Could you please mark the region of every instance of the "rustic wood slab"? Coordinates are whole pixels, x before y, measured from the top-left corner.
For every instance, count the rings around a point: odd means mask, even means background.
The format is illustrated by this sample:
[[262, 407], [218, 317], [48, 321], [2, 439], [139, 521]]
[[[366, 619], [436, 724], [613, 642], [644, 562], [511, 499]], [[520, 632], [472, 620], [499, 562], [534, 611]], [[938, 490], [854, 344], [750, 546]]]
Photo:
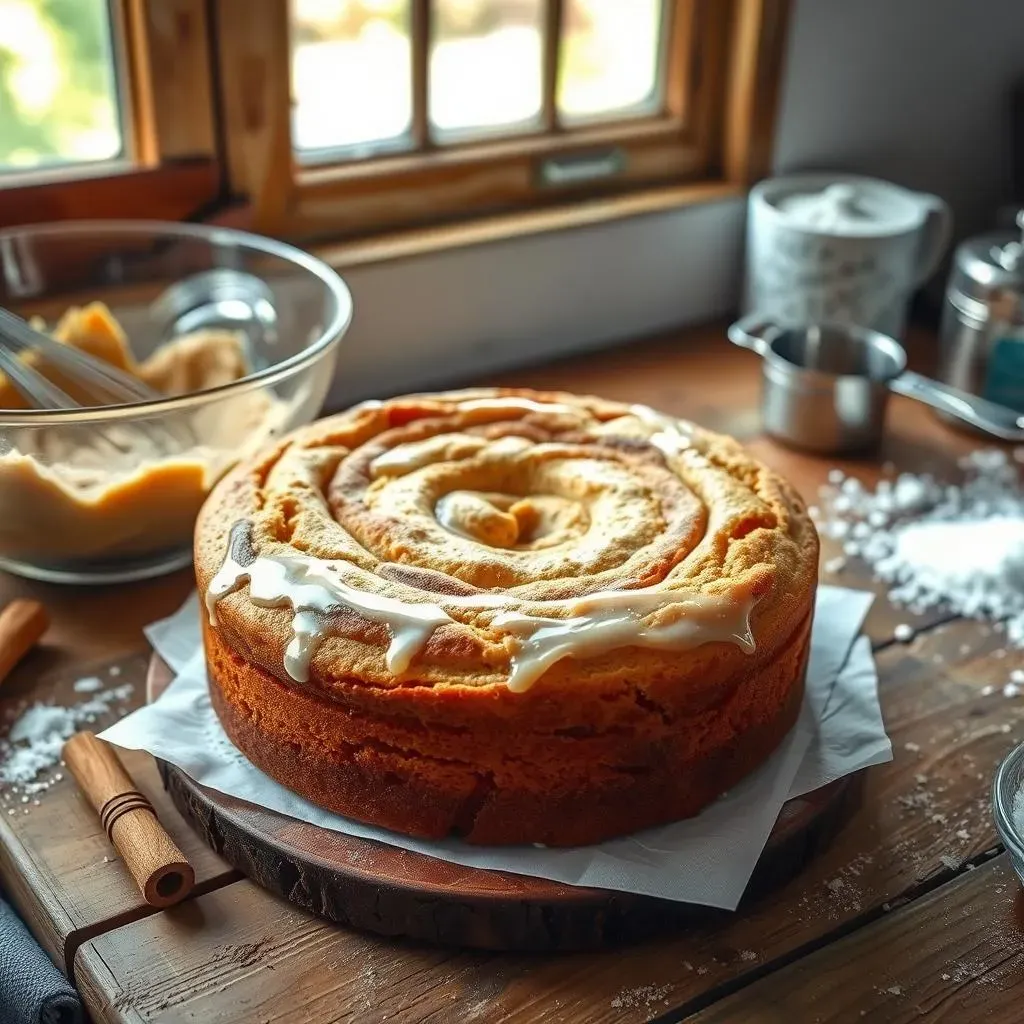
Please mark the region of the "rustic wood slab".
[[460, 1019], [491, 1023], [486, 1013], [467, 1014], [471, 997], [452, 973], [450, 986], [444, 982], [446, 964], [457, 963], [457, 955], [441, 949], [363, 937], [320, 920], [245, 880], [90, 940], [79, 949], [75, 963], [75, 981], [86, 1000], [95, 1024], [169, 1024], [189, 1020], [222, 1024], [325, 1024], [339, 1022], [430, 1020], [445, 1022]]
[[833, 842], [795, 879], [735, 915], [718, 914], [676, 936], [607, 952], [552, 956], [444, 952], [333, 928], [243, 881], [197, 900], [193, 919], [160, 914], [85, 943], [76, 959], [76, 977], [86, 992], [109, 1000], [98, 1021], [173, 1021], [186, 1005], [196, 1019], [220, 1023], [299, 1019], [316, 1024], [339, 1020], [401, 1024], [477, 1020], [491, 1024], [598, 1024], [681, 1019], [734, 990], [914, 898], [943, 886], [972, 862], [983, 863], [999, 849], [987, 801], [993, 767], [1015, 741], [1024, 738], [1024, 698], [979, 695], [985, 685], [1001, 685], [1024, 658], [1003, 656], [1000, 634], [960, 620], [904, 645], [894, 643], [878, 656], [884, 714], [895, 748], [895, 762], [867, 771], [862, 802]]
[[[261, 886], [330, 921], [379, 934], [416, 939], [437, 944], [495, 950], [572, 951], [613, 946], [673, 931], [708, 915], [704, 908], [629, 894], [578, 887], [539, 878], [458, 865], [378, 842], [327, 830], [204, 787], [171, 764], [160, 762], [160, 771], [173, 803], [218, 854]], [[752, 899], [789, 879], [834, 836], [855, 799], [861, 779], [854, 775], [788, 802], [783, 808], [751, 880], [747, 895]], [[156, 700], [174, 676], [166, 664], [154, 654], [147, 683], [147, 698]]]
[[996, 859], [926, 897], [749, 986], [689, 1019], [694, 1024], [771, 1024], [782, 1021], [836, 1024], [867, 1019], [873, 1024], [906, 1024], [924, 1019], [952, 1024], [982, 1020], [998, 1024], [1017, 1024], [1024, 1016], [1024, 895], [1005, 853]]
[[[28, 805], [0, 786], [0, 871], [6, 892], [44, 948], [61, 969], [68, 969], [78, 943], [105, 928], [154, 912], [145, 902], [110, 844], [94, 812], [65, 771], [63, 779]], [[75, 680], [95, 674], [108, 686], [132, 684], [133, 694], [121, 707], [133, 708], [142, 703], [148, 654], [140, 627], [176, 607], [187, 593], [188, 581], [181, 574], [177, 580], [159, 582], [136, 606], [124, 605], [122, 615], [113, 616], [111, 598], [98, 590], [95, 602], [85, 601], [80, 591], [5, 580], [0, 602], [28, 592], [42, 597], [56, 622], [40, 650], [32, 653], [5, 682], [0, 697], [0, 728], [4, 729], [27, 705], [39, 701], [69, 706], [90, 698], [74, 691]], [[212, 852], [178, 813], [165, 792], [152, 758], [138, 751], [123, 754], [125, 765], [152, 802], [164, 824], [194, 865], [200, 892], [235, 879], [238, 873]], [[62, 609], [73, 596], [84, 611], [74, 627]], [[97, 661], [78, 656], [78, 652], [120, 652], [118, 656]], [[117, 717], [112, 712], [89, 726], [98, 731]], [[109, 617], [113, 622], [109, 633], [97, 625]]]
[[[867, 626], [879, 652], [883, 705], [896, 749], [896, 763], [868, 771], [862, 805], [834, 843], [797, 878], [739, 915], [725, 915], [676, 937], [607, 953], [548, 956], [453, 953], [356, 934], [321, 922], [245, 881], [227, 884], [173, 912], [133, 921], [82, 945], [75, 964], [96, 1021], [313, 1022], [511, 1022], [553, 1024], [680, 1020], [846, 936], [887, 921], [883, 907], [897, 908], [893, 922], [926, 897], [938, 906], [960, 886], [960, 859], [983, 865], [964, 876], [971, 880], [997, 848], [988, 810], [988, 784], [995, 761], [1023, 731], [1021, 701], [980, 696], [981, 686], [1003, 684], [1011, 668], [1021, 667], [1021, 655], [999, 658], [1001, 637], [976, 624], [935, 625], [935, 616], [919, 623], [934, 630], [906, 646], [891, 641], [896, 623], [915, 621], [878, 601]], [[890, 434], [878, 459], [843, 464], [794, 454], [758, 436], [758, 360], [726, 343], [723, 324], [505, 376], [499, 383], [586, 391], [657, 406], [743, 438], [768, 462], [785, 472], [812, 503], [833, 464], [867, 479], [886, 458], [901, 470], [946, 465], [979, 442], [950, 431], [915, 403], [896, 398], [890, 408]], [[3, 700], [30, 697], [38, 670], [125, 655], [142, 647], [141, 625], [173, 610], [189, 590], [187, 573], [176, 578], [112, 591], [45, 588], [0, 581], [0, 597], [36, 591], [55, 609], [54, 650], [4, 687]], [[1002, 1014], [987, 980], [1001, 969], [977, 976], [972, 999], [943, 991], [937, 1003], [922, 1003], [932, 1019], [964, 1024], [993, 1019], [1002, 1024], [1021, 1019], [1015, 1010]], [[891, 966], [913, 961], [924, 930], [950, 926], [938, 913], [885, 951]], [[980, 940], [957, 925], [952, 941], [962, 961]], [[70, 828], [56, 815], [51, 834], [33, 839], [34, 857]], [[68, 836], [63, 869], [70, 872], [82, 860]], [[851, 1019], [881, 1020], [876, 1003], [866, 1002]], [[783, 1008], [775, 1019], [794, 1024], [815, 1018]], [[974, 902], [966, 912], [982, 922], [999, 921]], [[0, 864], [5, 885], [18, 880], [8, 858]], [[856, 565], [838, 581], [861, 585]], [[835, 976], [848, 980], [857, 967], [844, 962]], [[920, 351], [934, 351], [934, 340], [922, 335]], [[950, 901], [952, 917], [966, 909]]]

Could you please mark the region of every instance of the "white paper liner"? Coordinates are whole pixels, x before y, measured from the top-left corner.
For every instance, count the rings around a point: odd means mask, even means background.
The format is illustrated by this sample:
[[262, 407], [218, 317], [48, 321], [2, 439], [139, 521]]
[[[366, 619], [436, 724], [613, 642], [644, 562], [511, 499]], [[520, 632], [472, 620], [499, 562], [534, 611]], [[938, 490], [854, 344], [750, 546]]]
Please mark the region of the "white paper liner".
[[156, 703], [138, 710], [104, 732], [101, 737], [118, 746], [144, 750], [179, 767], [200, 784], [325, 828], [386, 843], [464, 865], [542, 877], [575, 884], [732, 909], [737, 905], [784, 802], [861, 768], [891, 760], [891, 746], [885, 732], [877, 696], [877, 677], [868, 639], [855, 641], [874, 595], [869, 593], [828, 586], [819, 588], [807, 681], [807, 694], [799, 720], [770, 761], [695, 818], [591, 846], [562, 849], [535, 847], [478, 847], [456, 839], [429, 841], [408, 837], [326, 812], [281, 786], [250, 764], [228, 739], [211, 707], [200, 640], [199, 607], [194, 595], [173, 617], [154, 624], [146, 631], [155, 648], [178, 675]]

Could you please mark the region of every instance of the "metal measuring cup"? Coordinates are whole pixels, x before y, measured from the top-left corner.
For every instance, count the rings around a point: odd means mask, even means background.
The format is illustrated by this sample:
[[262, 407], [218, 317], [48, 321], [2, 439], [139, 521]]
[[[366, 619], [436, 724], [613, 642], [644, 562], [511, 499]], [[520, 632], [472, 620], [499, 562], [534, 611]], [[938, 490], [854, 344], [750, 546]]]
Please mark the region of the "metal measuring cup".
[[878, 445], [883, 433], [886, 407], [890, 391], [913, 398], [1003, 440], [1024, 442], [1024, 417], [1008, 408], [907, 370], [905, 349], [896, 340], [882, 333], [850, 325], [829, 323], [802, 327], [783, 326], [755, 312], [730, 326], [727, 337], [735, 344], [753, 350], [763, 358], [762, 412], [764, 431], [788, 445], [817, 453], [849, 453], [866, 451]]

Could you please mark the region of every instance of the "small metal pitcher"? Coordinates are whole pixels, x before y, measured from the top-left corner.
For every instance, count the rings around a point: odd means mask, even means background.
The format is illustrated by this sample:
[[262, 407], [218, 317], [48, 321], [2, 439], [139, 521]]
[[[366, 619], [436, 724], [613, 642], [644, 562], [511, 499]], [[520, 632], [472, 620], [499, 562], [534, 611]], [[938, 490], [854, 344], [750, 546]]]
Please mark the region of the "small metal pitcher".
[[877, 446], [882, 437], [889, 392], [911, 397], [1002, 440], [1024, 442], [1024, 417], [1013, 410], [907, 370], [906, 351], [896, 340], [879, 332], [843, 324], [825, 324], [802, 327], [786, 327], [755, 313], [729, 327], [729, 341], [758, 353], [763, 359], [762, 411], [764, 431], [792, 447], [824, 454], [865, 452]]

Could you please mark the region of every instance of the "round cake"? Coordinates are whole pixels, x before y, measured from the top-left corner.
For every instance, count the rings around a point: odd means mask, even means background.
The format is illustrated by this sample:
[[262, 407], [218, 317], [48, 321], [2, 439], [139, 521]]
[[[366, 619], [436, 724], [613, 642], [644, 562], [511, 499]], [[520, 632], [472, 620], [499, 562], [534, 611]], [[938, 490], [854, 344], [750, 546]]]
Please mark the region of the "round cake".
[[304, 798], [350, 818], [421, 837], [456, 836], [478, 844], [583, 845], [694, 815], [765, 761], [796, 721], [802, 699], [817, 579], [818, 538], [802, 502], [791, 487], [732, 440], [643, 407], [560, 393], [482, 389], [369, 402], [299, 431], [225, 477], [203, 508], [196, 530], [196, 578], [207, 612], [204, 633], [212, 702], [228, 735], [256, 766]]

